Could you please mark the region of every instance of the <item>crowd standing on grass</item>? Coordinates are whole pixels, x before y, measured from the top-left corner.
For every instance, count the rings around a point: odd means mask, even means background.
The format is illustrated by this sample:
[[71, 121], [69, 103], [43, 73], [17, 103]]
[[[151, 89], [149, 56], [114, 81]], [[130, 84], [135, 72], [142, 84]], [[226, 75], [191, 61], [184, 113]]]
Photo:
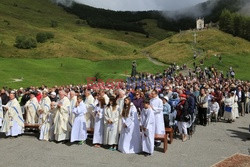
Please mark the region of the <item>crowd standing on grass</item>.
[[76, 85], [56, 86], [49, 88], [44, 85], [37, 87], [21, 88], [17, 90], [13, 90], [4, 88], [1, 90], [0, 105], [0, 121], [1, 131], [8, 136], [17, 136], [23, 134], [25, 124], [39, 124], [40, 135], [39, 139], [45, 141], [68, 142], [76, 142], [81, 145], [85, 142], [88, 136], [87, 129], [94, 129], [93, 138], [93, 145], [98, 148], [107, 146], [110, 151], [118, 150], [123, 153], [138, 153], [143, 152], [147, 155], [151, 155], [156, 147], [160, 145], [160, 141], [154, 141], [155, 134], [165, 134], [165, 128], [173, 128], [183, 142], [187, 141], [194, 130], [196, 124], [205, 126], [212, 121], [221, 121], [231, 123], [250, 111], [250, 82], [246, 81], [238, 80], [233, 77], [225, 77], [213, 67], [202, 70], [196, 68], [194, 72], [189, 71], [188, 77], [175, 73], [176, 69], [175, 64], [162, 73], [154, 75], [147, 73], [134, 74], [125, 81], [110, 82], [106, 83], [102, 82], [94, 82], [83, 85]]

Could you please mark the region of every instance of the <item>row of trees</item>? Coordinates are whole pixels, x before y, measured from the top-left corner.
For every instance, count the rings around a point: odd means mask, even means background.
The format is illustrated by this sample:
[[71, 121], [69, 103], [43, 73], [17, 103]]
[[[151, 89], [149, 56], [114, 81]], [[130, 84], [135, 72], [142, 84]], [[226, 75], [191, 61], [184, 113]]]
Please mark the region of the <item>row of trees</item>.
[[250, 17], [245, 16], [241, 15], [238, 13], [230, 12], [230, 11], [225, 9], [221, 14], [219, 21], [220, 30], [222, 30], [223, 31], [239, 37], [244, 38], [250, 41]]
[[[152, 11], [132, 12], [115, 11], [95, 8], [81, 4], [74, 3], [69, 7], [62, 6], [68, 12], [77, 15], [81, 20], [86, 20], [88, 24], [92, 27], [129, 31], [140, 32], [138, 33], [148, 34], [144, 29], [141, 20], [146, 19], [153, 19], [157, 20], [157, 27], [171, 31], [179, 32], [177, 31], [182, 30], [192, 29], [196, 27], [196, 16], [184, 12], [176, 13], [174, 17], [166, 17], [174, 14], [173, 13], [169, 12]], [[240, 15], [233, 13], [238, 11], [241, 7], [250, 0], [217, 0], [215, 4], [213, 1], [207, 1], [203, 3], [197, 5], [194, 9], [199, 9], [203, 11], [203, 16], [207, 23], [220, 21], [222, 30], [229, 33], [248, 39], [250, 37], [246, 37], [249, 33], [246, 32], [248, 27], [248, 19]], [[223, 9], [228, 9], [228, 11], [223, 11]], [[229, 24], [225, 22], [234, 22]], [[79, 20], [76, 24], [80, 24]], [[230, 29], [229, 31], [223, 29]], [[225, 20], [223, 23], [223, 19]], [[192, 8], [189, 9], [192, 10]]]

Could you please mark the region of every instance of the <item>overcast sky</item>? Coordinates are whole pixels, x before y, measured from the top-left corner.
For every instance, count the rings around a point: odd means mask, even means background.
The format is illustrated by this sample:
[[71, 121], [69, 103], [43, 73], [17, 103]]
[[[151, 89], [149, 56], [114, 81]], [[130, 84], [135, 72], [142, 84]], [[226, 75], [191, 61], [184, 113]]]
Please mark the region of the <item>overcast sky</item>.
[[151, 10], [174, 10], [183, 8], [195, 5], [196, 4], [206, 1], [207, 0], [74, 0], [74, 1], [85, 4], [95, 7], [109, 9], [113, 10], [117, 10], [128, 11], [126, 10], [132, 11]]

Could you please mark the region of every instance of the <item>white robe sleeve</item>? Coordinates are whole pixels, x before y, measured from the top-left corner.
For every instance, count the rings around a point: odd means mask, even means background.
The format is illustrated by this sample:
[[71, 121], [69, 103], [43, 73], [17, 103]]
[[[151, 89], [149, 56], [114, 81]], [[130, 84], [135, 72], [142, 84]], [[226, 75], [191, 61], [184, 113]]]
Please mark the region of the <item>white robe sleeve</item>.
[[155, 113], [161, 113], [163, 110], [163, 102], [160, 100], [156, 100], [158, 101], [153, 101], [153, 104], [152, 109], [153, 109]]

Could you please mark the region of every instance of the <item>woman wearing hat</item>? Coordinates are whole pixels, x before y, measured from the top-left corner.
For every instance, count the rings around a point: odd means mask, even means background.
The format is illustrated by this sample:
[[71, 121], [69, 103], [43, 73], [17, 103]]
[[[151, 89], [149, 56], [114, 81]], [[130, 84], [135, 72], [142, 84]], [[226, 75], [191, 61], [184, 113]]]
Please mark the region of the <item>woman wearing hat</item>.
[[171, 112], [171, 107], [169, 103], [168, 104], [169, 99], [168, 96], [164, 96], [162, 99], [163, 103], [163, 112], [164, 120], [165, 128], [168, 127], [169, 127], [169, 116]]
[[183, 142], [187, 141], [188, 137], [187, 129], [188, 125], [188, 122], [190, 119], [188, 115], [188, 104], [186, 100], [186, 98], [187, 98], [185, 94], [181, 94], [180, 96], [180, 100], [181, 100], [177, 106], [176, 109], [177, 109], [177, 113], [176, 120], [178, 121], [177, 125], [178, 125], [179, 132], [181, 136]]

